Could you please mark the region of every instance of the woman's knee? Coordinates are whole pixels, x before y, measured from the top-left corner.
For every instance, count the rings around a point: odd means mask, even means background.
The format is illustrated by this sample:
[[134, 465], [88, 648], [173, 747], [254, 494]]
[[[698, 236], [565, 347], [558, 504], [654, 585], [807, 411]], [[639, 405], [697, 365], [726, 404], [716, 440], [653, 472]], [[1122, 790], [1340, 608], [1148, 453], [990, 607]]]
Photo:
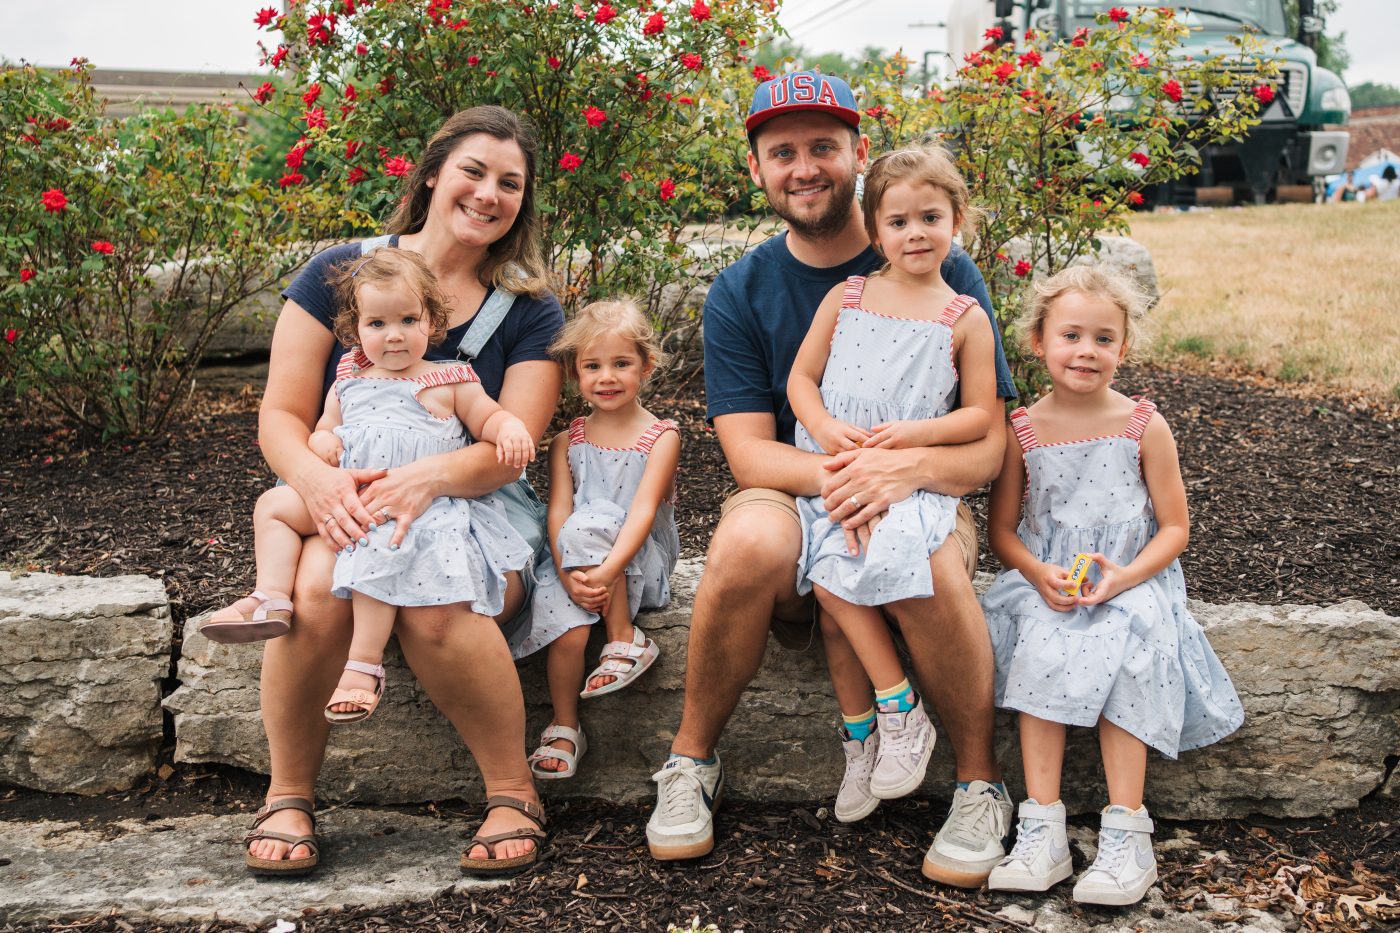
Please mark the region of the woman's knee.
[[458, 603], [449, 605], [416, 607], [400, 609], [396, 629], [401, 641], [407, 641], [416, 646], [430, 650], [442, 649], [451, 641], [463, 635], [479, 630], [485, 632], [488, 628], [499, 636], [499, 627], [494, 619], [473, 612], [464, 604]]

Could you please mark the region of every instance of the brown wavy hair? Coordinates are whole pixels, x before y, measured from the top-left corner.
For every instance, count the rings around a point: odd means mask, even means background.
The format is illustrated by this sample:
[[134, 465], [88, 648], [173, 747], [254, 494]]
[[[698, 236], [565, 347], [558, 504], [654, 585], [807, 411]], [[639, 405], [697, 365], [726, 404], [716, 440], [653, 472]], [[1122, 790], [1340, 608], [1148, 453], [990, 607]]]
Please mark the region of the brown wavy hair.
[[522, 151], [526, 167], [520, 210], [509, 231], [487, 248], [487, 255], [478, 272], [479, 281], [485, 286], [541, 297], [550, 291], [551, 279], [541, 248], [541, 225], [536, 202], [535, 190], [538, 147], [533, 126], [506, 108], [494, 105], [482, 105], [458, 112], [446, 120], [427, 143], [415, 167], [405, 180], [403, 198], [386, 225], [388, 233], [409, 234], [420, 232], [425, 225], [433, 192], [428, 182], [436, 178], [453, 150], [468, 136], [484, 134], [499, 140], [515, 142]]
[[907, 147], [884, 154], [875, 160], [866, 172], [862, 208], [865, 228], [872, 244], [877, 242], [877, 211], [884, 194], [893, 184], [903, 181], [922, 182], [945, 192], [950, 200], [955, 220], [964, 236], [972, 235], [982, 212], [971, 205], [969, 190], [950, 153], [940, 145], [926, 144]]
[[335, 290], [338, 312], [333, 322], [333, 333], [342, 346], [351, 347], [359, 345], [358, 326], [360, 313], [357, 290], [366, 285], [382, 285], [394, 282], [403, 282], [420, 298], [429, 327], [429, 346], [436, 346], [445, 339], [451, 312], [436, 278], [420, 254], [412, 251], [389, 247], [379, 247], [367, 254], [336, 264], [327, 276], [327, 283]]
[[651, 320], [631, 299], [593, 301], [581, 309], [569, 320], [549, 348], [550, 356], [560, 364], [567, 382], [577, 383], [577, 356], [604, 335], [617, 334], [634, 343], [644, 364], [653, 366], [653, 375], [667, 360]]

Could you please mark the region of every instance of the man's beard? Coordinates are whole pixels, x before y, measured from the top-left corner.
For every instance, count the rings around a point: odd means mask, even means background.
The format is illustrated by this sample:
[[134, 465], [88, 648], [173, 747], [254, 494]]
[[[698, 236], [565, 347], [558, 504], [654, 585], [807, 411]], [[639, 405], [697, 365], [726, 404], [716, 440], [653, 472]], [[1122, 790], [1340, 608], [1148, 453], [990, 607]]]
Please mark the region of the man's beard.
[[784, 211], [770, 198], [770, 207], [796, 232], [803, 237], [812, 240], [822, 240], [831, 238], [842, 232], [850, 220], [854, 206], [856, 179], [854, 175], [831, 179], [832, 197], [825, 210], [814, 218], [798, 217]]

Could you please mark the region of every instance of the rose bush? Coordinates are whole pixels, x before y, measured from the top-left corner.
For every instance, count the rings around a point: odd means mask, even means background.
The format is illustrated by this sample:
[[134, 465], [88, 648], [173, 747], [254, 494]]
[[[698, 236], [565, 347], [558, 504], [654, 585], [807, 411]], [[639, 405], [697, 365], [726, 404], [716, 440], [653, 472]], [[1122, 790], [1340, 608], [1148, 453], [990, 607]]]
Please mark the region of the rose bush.
[[[481, 103], [498, 103], [524, 113], [537, 127], [540, 146], [538, 189], [547, 259], [560, 277], [560, 297], [567, 311], [596, 296], [629, 294], [640, 299], [681, 358], [673, 369], [684, 374], [699, 361], [686, 355], [699, 319], [679, 301], [685, 291], [665, 285], [704, 278], [734, 259], [738, 250], [710, 237], [704, 250], [683, 245], [705, 232], [687, 224], [704, 218], [720, 219], [747, 187], [742, 170], [742, 129], [732, 120], [733, 94], [722, 75], [742, 65], [757, 36], [776, 28], [775, 6], [766, 0], [526, 2], [489, 0], [437, 0], [372, 3], [324, 0], [294, 7], [290, 16], [256, 14], [269, 35], [263, 50], [266, 64], [290, 69], [280, 91], [258, 89], [257, 100], [300, 130], [282, 179], [291, 191], [349, 191], [360, 233], [373, 233], [401, 197], [400, 181], [433, 129], [456, 111]], [[324, 170], [315, 175], [298, 169], [303, 162]]]
[[341, 213], [329, 197], [290, 199], [276, 187], [249, 179], [250, 147], [236, 111], [228, 106], [195, 107], [184, 114], [151, 113], [122, 120], [109, 118], [90, 87], [87, 63], [77, 60], [69, 70], [49, 71], [27, 66], [0, 66], [0, 125], [15, 129], [0, 150], [0, 324], [0, 385], [102, 435], [147, 435], [161, 432], [186, 396], [203, 348], [233, 307], [304, 261]]
[[[987, 219], [976, 236], [964, 240], [986, 278], [1000, 320], [1009, 325], [1033, 272], [1050, 274], [1097, 250], [1102, 233], [1125, 231], [1132, 208], [1145, 203], [1144, 192], [1199, 169], [1198, 145], [1243, 137], [1257, 122], [1258, 109], [1272, 98], [1277, 66], [1261, 57], [1257, 40], [1240, 36], [1207, 60], [1194, 61], [1178, 55], [1187, 28], [1167, 10], [1116, 8], [1099, 16], [1098, 24], [1061, 41], [1032, 29], [1014, 46], [994, 26], [984, 49], [970, 55], [944, 87], [913, 90], [905, 79], [909, 62], [897, 57], [873, 65], [859, 89], [874, 152], [924, 138], [941, 139], [952, 151]], [[1033, 360], [1018, 358], [1014, 367], [1020, 382], [1029, 389], [1040, 377]]]

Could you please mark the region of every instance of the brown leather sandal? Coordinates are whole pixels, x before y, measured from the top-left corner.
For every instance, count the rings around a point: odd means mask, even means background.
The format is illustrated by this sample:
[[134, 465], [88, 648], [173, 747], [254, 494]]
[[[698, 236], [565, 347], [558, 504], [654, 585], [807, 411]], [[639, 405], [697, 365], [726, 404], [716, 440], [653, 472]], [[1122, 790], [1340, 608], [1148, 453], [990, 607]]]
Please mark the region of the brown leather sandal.
[[[246, 867], [254, 875], [288, 877], [307, 875], [319, 865], [319, 847], [315, 833], [315, 815], [312, 801], [298, 797], [288, 797], [265, 805], [256, 812], [252, 826], [244, 837]], [[283, 809], [294, 809], [304, 812], [311, 818], [313, 834], [298, 836], [258, 828], [273, 814]], [[270, 860], [254, 857], [246, 849], [250, 842], [267, 839], [289, 843], [292, 849], [299, 845], [307, 847], [311, 852], [310, 856], [297, 859]]]
[[[521, 870], [538, 861], [549, 836], [544, 830], [546, 818], [542, 807], [538, 804], [503, 795], [496, 795], [487, 799], [484, 815], [499, 807], [509, 807], [523, 813], [537, 824], [536, 828], [525, 827], [488, 836], [475, 835], [461, 855], [460, 864], [462, 872], [473, 875], [486, 876], [506, 874]], [[535, 842], [535, 848], [523, 855], [510, 858], [495, 858], [495, 844], [513, 839], [528, 839]], [[485, 847], [488, 855], [487, 859], [474, 859], [469, 857], [472, 850], [479, 845]]]

